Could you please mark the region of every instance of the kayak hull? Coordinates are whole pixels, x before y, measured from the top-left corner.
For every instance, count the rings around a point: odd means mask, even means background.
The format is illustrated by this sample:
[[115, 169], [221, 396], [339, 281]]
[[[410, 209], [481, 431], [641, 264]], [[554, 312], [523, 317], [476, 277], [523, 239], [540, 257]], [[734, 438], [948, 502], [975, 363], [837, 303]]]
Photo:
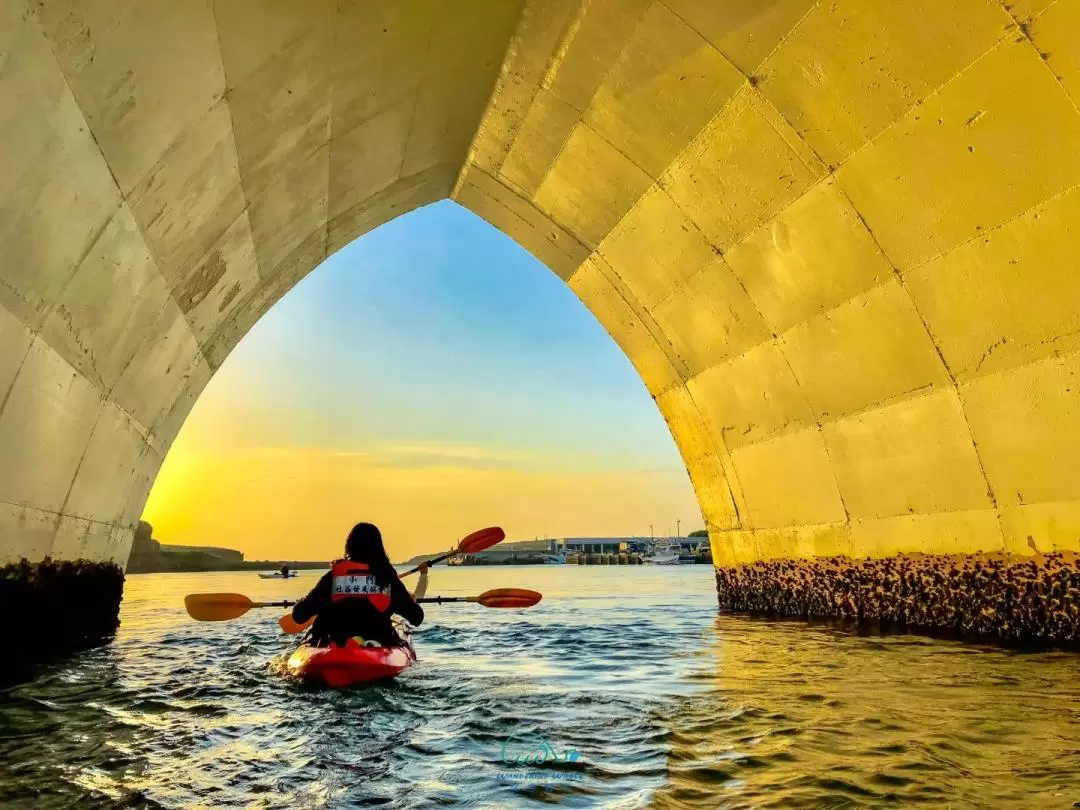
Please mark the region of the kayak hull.
[[287, 662], [287, 667], [291, 675], [305, 681], [322, 683], [333, 688], [339, 688], [384, 680], [395, 677], [410, 667], [417, 660], [410, 636], [404, 636], [405, 645], [396, 647], [314, 647], [303, 644], [291, 654]]
[[279, 573], [265, 574], [267, 573], [260, 573], [259, 576], [262, 579], [279, 579], [294, 578], [298, 576], [296, 573], [290, 573], [287, 577]]

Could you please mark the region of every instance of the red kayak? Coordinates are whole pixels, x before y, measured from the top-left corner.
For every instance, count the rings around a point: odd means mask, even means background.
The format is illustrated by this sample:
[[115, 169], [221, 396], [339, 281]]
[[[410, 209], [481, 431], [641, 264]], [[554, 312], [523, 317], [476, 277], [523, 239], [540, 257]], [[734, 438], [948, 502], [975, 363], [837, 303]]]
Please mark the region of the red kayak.
[[404, 646], [385, 647], [345, 646], [317, 647], [302, 645], [291, 654], [286, 665], [291, 675], [307, 681], [322, 682], [334, 689], [393, 678], [410, 667], [415, 662], [416, 657], [410, 634], [402, 633]]

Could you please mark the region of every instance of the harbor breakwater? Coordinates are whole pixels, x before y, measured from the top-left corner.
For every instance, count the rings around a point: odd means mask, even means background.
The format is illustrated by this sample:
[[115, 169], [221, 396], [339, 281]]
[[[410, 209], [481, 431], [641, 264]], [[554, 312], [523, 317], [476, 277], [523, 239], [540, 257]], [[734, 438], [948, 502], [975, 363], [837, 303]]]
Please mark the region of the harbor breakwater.
[[[648, 562], [646, 557], [638, 553], [573, 553], [566, 555], [565, 564], [570, 565], [640, 565]], [[475, 565], [485, 566], [490, 565], [540, 565], [553, 564], [551, 559], [538, 555], [510, 555], [499, 557], [490, 557], [486, 555], [468, 556], [460, 565], [470, 566]], [[707, 554], [695, 554], [692, 559], [683, 562], [694, 564], [712, 564], [711, 556]]]

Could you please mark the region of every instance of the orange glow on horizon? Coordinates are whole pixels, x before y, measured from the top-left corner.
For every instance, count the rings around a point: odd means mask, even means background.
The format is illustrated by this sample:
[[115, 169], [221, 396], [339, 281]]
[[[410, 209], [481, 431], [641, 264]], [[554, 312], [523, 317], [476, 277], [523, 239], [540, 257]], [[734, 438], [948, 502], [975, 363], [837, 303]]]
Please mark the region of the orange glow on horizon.
[[166, 459], [142, 517], [154, 526], [154, 538], [166, 543], [231, 547], [244, 552], [246, 559], [332, 559], [340, 554], [343, 540], [352, 524], [363, 519], [381, 527], [392, 560], [448, 548], [459, 538], [481, 526], [502, 525], [510, 540], [531, 540], [535, 536], [588, 536], [645, 535], [651, 522], [659, 532], [678, 516], [686, 529], [696, 528], [701, 516], [683, 471], [663, 470], [637, 472], [548, 466], [528, 459], [526, 454], [479, 448], [448, 448], [409, 445], [370, 453], [298, 448], [237, 448], [209, 454], [177, 445]]

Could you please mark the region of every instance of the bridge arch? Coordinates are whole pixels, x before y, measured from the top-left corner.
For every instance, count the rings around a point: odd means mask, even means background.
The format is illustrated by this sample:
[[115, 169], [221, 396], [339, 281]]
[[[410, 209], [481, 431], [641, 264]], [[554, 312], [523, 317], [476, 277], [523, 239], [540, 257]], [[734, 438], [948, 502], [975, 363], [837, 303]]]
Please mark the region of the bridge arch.
[[245, 0], [167, 4], [0, 0], [0, 561], [79, 558], [124, 563], [140, 511], [163, 456], [200, 391], [237, 341], [274, 302], [332, 251], [399, 214], [448, 195], [513, 237], [567, 282], [626, 351], [666, 417], [697, 491], [718, 566], [841, 555], [883, 557], [910, 552], [1027, 554], [1080, 549], [1080, 385], [1080, 279], [1075, 258], [1080, 191], [1080, 66], [1072, 46], [1080, 35], [1080, 0], [746, 1], [719, 4], [702, 0]]

